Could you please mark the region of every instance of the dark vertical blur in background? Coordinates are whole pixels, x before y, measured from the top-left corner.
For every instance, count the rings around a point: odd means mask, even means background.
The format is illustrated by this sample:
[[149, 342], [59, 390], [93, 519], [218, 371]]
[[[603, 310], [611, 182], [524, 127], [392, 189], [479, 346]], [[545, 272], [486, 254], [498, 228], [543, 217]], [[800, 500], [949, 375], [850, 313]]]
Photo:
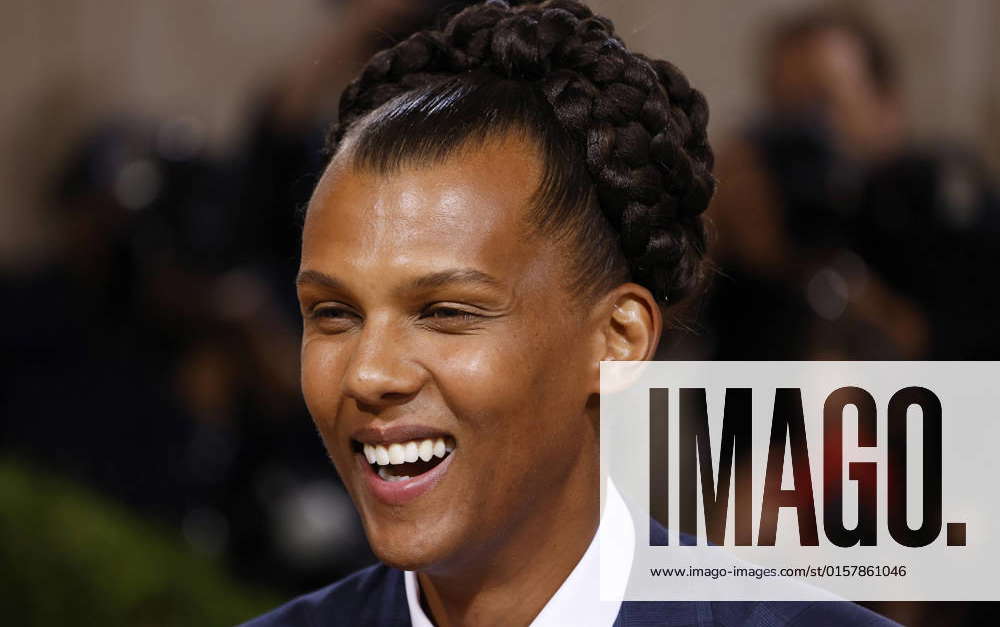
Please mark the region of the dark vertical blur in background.
[[[334, 117], [337, 94], [370, 54], [463, 2], [385, 0], [8, 0], [0, 6], [0, 65], [5, 82], [0, 117], [0, 612], [18, 626], [77, 623], [86, 615], [96, 624], [185, 625], [233, 623], [372, 561], [351, 504], [329, 464], [297, 390], [299, 325], [292, 280], [297, 263], [298, 215], [322, 166], [323, 131]], [[594, 0], [633, 48], [675, 62], [709, 98], [720, 188], [710, 212], [715, 274], [708, 294], [679, 313], [683, 326], [667, 334], [660, 358], [735, 359], [1000, 359], [996, 279], [1000, 217], [995, 175], [1000, 165], [1000, 45], [1000, 5], [988, 0], [851, 2]], [[994, 611], [988, 604], [887, 604], [875, 607], [908, 625], [979, 624]]]

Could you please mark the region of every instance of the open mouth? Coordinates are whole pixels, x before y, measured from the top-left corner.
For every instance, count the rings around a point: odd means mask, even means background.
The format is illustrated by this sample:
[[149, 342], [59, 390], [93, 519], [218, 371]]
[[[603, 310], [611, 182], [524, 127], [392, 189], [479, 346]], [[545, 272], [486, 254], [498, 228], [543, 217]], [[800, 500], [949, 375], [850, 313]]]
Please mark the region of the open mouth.
[[370, 444], [352, 440], [352, 445], [355, 451], [363, 454], [377, 476], [382, 480], [388, 482], [397, 482], [415, 478], [430, 471], [441, 463], [452, 453], [456, 445], [453, 437], [443, 437], [416, 439], [388, 444]]

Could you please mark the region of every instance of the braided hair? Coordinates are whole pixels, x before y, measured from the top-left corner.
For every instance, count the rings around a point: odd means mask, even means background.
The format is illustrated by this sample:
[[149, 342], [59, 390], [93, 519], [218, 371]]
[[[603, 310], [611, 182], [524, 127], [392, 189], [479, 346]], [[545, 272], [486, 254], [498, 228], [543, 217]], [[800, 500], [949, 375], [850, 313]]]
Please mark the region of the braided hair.
[[535, 142], [542, 161], [542, 181], [533, 198], [530, 220], [541, 230], [573, 241], [578, 292], [607, 290], [628, 279], [647, 287], [660, 303], [679, 301], [701, 283], [706, 235], [701, 216], [714, 192], [713, 157], [706, 135], [708, 109], [704, 98], [673, 64], [628, 51], [610, 21], [576, 1], [558, 0], [515, 6], [502, 0], [490, 0], [459, 12], [436, 29], [421, 31], [374, 56], [341, 96], [340, 116], [328, 139], [331, 154], [349, 144], [354, 164], [386, 173], [407, 164], [426, 164], [442, 160], [470, 142], [519, 133]]

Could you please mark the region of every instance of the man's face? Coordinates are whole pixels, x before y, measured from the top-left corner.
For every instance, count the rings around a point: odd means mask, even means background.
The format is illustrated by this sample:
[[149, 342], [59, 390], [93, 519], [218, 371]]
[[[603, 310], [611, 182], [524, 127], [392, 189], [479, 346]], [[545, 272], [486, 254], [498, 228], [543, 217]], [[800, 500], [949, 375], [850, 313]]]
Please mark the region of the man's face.
[[844, 150], [856, 156], [868, 156], [878, 153], [894, 142], [899, 131], [899, 112], [893, 98], [877, 85], [867, 68], [862, 45], [853, 34], [836, 29], [830, 29], [784, 44], [777, 50], [770, 73], [769, 95], [773, 107], [780, 113], [822, 112], [828, 117]]
[[596, 321], [566, 293], [568, 263], [562, 248], [534, 234], [524, 222], [525, 207], [539, 180], [540, 164], [526, 143], [510, 139], [464, 150], [443, 163], [382, 176], [352, 168], [349, 156], [340, 155], [325, 173], [310, 204], [305, 226], [298, 291], [303, 316], [302, 383], [305, 399], [330, 456], [358, 508], [373, 550], [384, 562], [407, 569], [443, 569], [491, 552], [511, 533], [566, 499], [596, 498], [597, 434], [591, 395], [597, 362]]

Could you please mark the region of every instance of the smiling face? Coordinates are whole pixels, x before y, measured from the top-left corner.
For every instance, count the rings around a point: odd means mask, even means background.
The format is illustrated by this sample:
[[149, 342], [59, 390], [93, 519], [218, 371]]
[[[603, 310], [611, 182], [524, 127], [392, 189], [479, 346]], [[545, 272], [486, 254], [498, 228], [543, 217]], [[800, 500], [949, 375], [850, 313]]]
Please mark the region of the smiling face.
[[345, 149], [327, 169], [310, 204], [305, 225], [298, 290], [303, 317], [302, 382], [305, 399], [329, 454], [356, 504], [374, 552], [387, 564], [409, 569], [440, 570], [471, 563], [537, 524], [550, 524], [570, 509], [597, 509], [598, 440], [594, 396], [603, 340], [599, 315], [568, 293], [569, 263], [562, 247], [535, 233], [523, 218], [542, 169], [529, 143], [508, 137], [464, 148], [439, 164], [403, 168], [386, 176], [354, 168]]

